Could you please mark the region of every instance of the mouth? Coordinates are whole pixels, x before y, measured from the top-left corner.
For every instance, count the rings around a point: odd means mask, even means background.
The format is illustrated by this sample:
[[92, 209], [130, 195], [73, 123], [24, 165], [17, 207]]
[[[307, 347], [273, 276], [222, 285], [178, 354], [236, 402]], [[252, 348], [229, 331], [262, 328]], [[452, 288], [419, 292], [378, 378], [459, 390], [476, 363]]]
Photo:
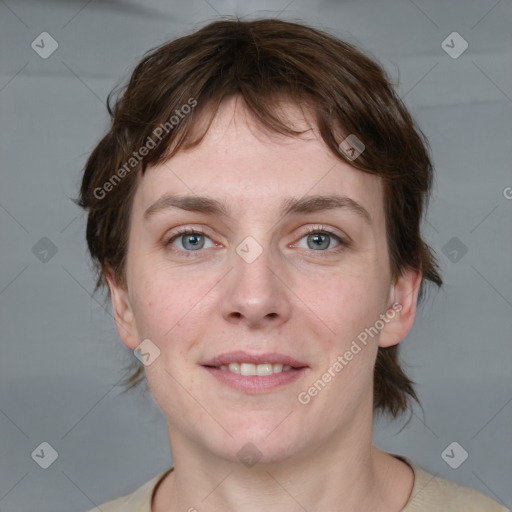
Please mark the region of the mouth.
[[288, 365], [284, 365], [281, 363], [274, 364], [270, 363], [255, 364], [243, 362], [235, 362], [228, 365], [221, 365], [215, 368], [225, 371], [227, 371], [244, 376], [266, 376], [280, 373], [290, 371], [293, 369], [298, 369]]
[[254, 393], [271, 390], [289, 383], [297, 379], [307, 371], [309, 366], [305, 363], [286, 355], [276, 353], [258, 354], [250, 354], [243, 352], [231, 352], [216, 357], [201, 364], [211, 375], [224, 384], [243, 392]]

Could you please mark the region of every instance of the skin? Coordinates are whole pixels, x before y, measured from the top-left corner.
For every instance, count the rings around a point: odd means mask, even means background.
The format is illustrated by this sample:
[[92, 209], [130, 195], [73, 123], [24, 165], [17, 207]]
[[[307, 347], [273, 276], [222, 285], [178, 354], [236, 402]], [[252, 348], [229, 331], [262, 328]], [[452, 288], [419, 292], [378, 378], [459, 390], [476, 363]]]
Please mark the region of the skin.
[[[408, 270], [395, 282], [391, 281], [386, 236], [381, 178], [358, 171], [329, 152], [306, 113], [285, 103], [283, 110], [296, 127], [310, 129], [302, 136], [293, 138], [265, 131], [235, 96], [224, 102], [202, 144], [148, 170], [138, 183], [133, 203], [126, 267], [126, 285], [117, 284], [110, 272], [108, 279], [117, 327], [123, 342], [132, 350], [148, 337], [161, 353], [145, 370], [149, 386], [167, 421], [175, 468], [158, 488], [153, 500], [154, 512], [190, 510], [271, 511], [323, 510], [352, 511], [399, 511], [408, 501], [415, 477], [407, 464], [372, 446], [373, 370], [378, 348], [399, 344], [413, 325], [421, 275]], [[278, 352], [306, 362], [308, 368], [296, 381], [263, 393], [246, 393], [219, 382], [200, 364], [207, 359], [236, 349], [255, 354]], [[395, 302], [402, 307], [384, 327], [307, 405], [297, 399], [348, 350], [359, 333], [371, 326]], [[369, 211], [371, 224], [347, 208], [283, 216], [280, 209], [284, 198], [331, 194], [335, 191], [352, 199]], [[144, 212], [164, 194], [204, 195], [224, 201], [233, 214], [228, 217], [175, 209], [163, 210], [144, 220]], [[247, 236], [253, 236], [264, 252], [249, 264], [236, 253], [236, 248]], [[205, 234], [203, 249], [191, 251], [188, 236], [181, 236], [166, 244], [179, 228], [200, 228]], [[261, 459], [251, 468], [241, 463], [236, 454], [249, 441], [261, 452]], [[307, 229], [322, 233], [322, 227], [331, 229], [350, 245], [341, 246], [333, 236], [317, 246]]]

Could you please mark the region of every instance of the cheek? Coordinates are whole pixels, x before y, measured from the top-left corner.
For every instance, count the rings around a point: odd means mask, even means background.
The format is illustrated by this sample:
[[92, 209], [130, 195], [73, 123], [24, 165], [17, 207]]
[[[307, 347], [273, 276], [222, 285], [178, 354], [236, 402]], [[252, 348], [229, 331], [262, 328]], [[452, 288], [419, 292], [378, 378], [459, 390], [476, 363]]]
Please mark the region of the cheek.
[[203, 339], [211, 318], [211, 298], [206, 297], [205, 282], [201, 280], [181, 279], [177, 276], [157, 271], [148, 273], [140, 280], [135, 295], [135, 314], [138, 331], [142, 337], [151, 339], [159, 348], [164, 356], [167, 366], [176, 366], [178, 360], [182, 363], [199, 340]]
[[343, 274], [333, 275], [330, 279], [326, 279], [323, 287], [311, 287], [311, 292], [309, 296], [313, 298], [309, 303], [312, 309], [329, 329], [331, 339], [332, 335], [342, 344], [356, 336], [367, 327], [371, 326], [385, 310], [385, 301], [387, 286], [378, 275], [370, 272], [344, 272]]
[[175, 287], [169, 285], [164, 276], [155, 272], [148, 272], [147, 274], [139, 275], [140, 277], [137, 283], [134, 283], [134, 304], [135, 316], [139, 332], [145, 336], [157, 340], [163, 340], [167, 335], [171, 333], [173, 328], [184, 314], [182, 313], [183, 305], [186, 300], [183, 293]]

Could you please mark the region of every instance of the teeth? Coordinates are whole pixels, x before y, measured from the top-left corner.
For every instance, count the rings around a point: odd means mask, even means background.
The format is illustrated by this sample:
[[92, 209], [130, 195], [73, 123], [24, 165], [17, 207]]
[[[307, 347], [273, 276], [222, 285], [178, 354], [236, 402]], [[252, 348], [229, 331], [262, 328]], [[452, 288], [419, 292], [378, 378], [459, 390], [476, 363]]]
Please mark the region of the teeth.
[[243, 363], [240, 366], [240, 374], [244, 376], [249, 376], [256, 375], [256, 365], [253, 364]]
[[[240, 374], [240, 364], [236, 363], [230, 363], [229, 366], [229, 371], [233, 372], [234, 373]], [[223, 369], [222, 366], [221, 369]]]
[[279, 372], [283, 371], [283, 365], [281, 364], [274, 364], [273, 367], [273, 373], [281, 373]]
[[285, 371], [289, 371], [293, 368], [289, 365], [266, 363], [256, 365], [249, 363], [231, 363], [228, 365], [222, 365], [218, 368], [222, 370], [228, 370], [233, 373], [240, 374], [244, 376], [267, 376]]
[[256, 372], [258, 376], [263, 376], [272, 375], [273, 373], [273, 365], [271, 364], [258, 364], [256, 368]]

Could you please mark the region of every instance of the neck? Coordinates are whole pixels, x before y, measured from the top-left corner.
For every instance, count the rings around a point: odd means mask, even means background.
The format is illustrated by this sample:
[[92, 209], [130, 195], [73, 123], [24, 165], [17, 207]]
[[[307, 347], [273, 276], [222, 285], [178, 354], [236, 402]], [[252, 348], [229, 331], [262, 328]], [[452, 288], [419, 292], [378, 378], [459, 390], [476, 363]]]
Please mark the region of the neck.
[[308, 452], [283, 461], [262, 463], [249, 467], [217, 457], [207, 450], [202, 450], [190, 440], [176, 438], [176, 431], [172, 434], [174, 445], [179, 449], [173, 449], [175, 468], [158, 489], [153, 505], [153, 512], [173, 512], [178, 510], [212, 512], [219, 510], [245, 512], [265, 510], [269, 512], [290, 512], [300, 510], [335, 510], [339, 512], [366, 511], [395, 512], [402, 510], [409, 498], [414, 480], [412, 470], [404, 463], [371, 445], [371, 422], [369, 432], [345, 434], [343, 441], [336, 438], [313, 448]]

